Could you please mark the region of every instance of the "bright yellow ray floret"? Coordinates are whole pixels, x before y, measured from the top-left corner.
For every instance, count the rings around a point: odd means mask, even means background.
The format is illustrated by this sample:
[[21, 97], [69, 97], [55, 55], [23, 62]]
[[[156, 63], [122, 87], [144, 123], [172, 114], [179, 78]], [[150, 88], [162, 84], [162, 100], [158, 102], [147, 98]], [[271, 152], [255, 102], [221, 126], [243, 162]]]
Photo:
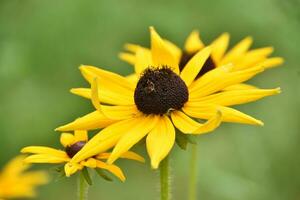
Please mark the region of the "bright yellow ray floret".
[[[110, 153], [103, 152], [93, 156], [85, 159], [78, 163], [71, 163], [70, 161], [73, 156], [81, 149], [88, 140], [88, 136], [87, 131], [81, 130], [77, 130], [74, 134], [68, 133], [62, 133], [60, 139], [61, 144], [65, 147], [65, 150], [58, 150], [53, 148], [40, 146], [32, 146], [26, 147], [21, 150], [22, 153], [30, 154], [23, 160], [27, 163], [44, 163], [57, 164], [64, 163], [65, 175], [68, 177], [86, 167], [94, 169], [98, 168], [107, 170], [116, 176], [122, 181], [125, 181], [125, 177], [122, 171], [118, 166], [114, 165], [109, 165], [102, 161], [105, 160], [109, 157]], [[123, 153], [120, 157], [123, 158], [144, 162], [144, 159], [136, 153], [128, 151]]]
[[18, 156], [10, 161], [2, 170], [0, 173], [0, 199], [23, 198], [36, 197], [36, 188], [41, 185], [48, 183], [48, 177], [46, 173], [41, 171], [27, 171], [30, 165], [23, 163], [24, 156]]

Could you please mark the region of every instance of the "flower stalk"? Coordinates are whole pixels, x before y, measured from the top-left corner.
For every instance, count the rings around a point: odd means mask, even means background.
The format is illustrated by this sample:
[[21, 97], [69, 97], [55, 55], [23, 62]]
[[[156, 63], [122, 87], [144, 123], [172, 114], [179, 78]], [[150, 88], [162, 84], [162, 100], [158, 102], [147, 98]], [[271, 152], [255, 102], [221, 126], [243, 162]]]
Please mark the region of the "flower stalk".
[[197, 165], [198, 157], [197, 159], [198, 151], [197, 144], [191, 144], [190, 160], [189, 167], [189, 180], [188, 195], [188, 200], [197, 200]]
[[160, 167], [160, 176], [161, 196], [161, 200], [170, 200], [170, 191], [169, 174], [169, 156], [168, 156], [161, 162]]
[[83, 174], [81, 172], [78, 176], [78, 200], [88, 200], [88, 190], [89, 186], [86, 181]]

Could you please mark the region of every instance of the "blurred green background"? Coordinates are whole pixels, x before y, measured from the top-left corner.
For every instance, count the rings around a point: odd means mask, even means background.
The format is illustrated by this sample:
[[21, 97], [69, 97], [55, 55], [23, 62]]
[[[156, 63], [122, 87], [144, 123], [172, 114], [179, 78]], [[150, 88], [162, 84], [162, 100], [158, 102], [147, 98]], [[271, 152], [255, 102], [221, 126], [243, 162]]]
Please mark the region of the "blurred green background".
[[[286, 63], [281, 67], [270, 70], [256, 77], [250, 82], [265, 89], [280, 86], [283, 90], [282, 94], [239, 107], [243, 111], [265, 121], [265, 127], [257, 127], [235, 124], [225, 124], [212, 134], [199, 137], [199, 199], [212, 200], [258, 200], [262, 199], [295, 200], [300, 199], [300, 158], [299, 154], [300, 136], [300, 69], [299, 65], [300, 27], [300, 3], [296, 0], [285, 1], [275, 0], [226, 0], [204, 1], [191, 0], [183, 1], [176, 0], [168, 1], [125, 0], [121, 1], [71, 0], [0, 0], [0, 125], [1, 129], [0, 166], [19, 152], [20, 148], [29, 145], [47, 145], [59, 147], [59, 134], [54, 132], [55, 127], [93, 110], [90, 102], [82, 98], [73, 95], [68, 92], [70, 88], [87, 85], [79, 73], [78, 66], [83, 63], [98, 66], [126, 75], [132, 71], [131, 66], [119, 60], [117, 56], [125, 42], [133, 42], [149, 46], [148, 26], [153, 25], [161, 35], [181, 45], [190, 31], [196, 28], [200, 30], [202, 38], [207, 44], [224, 31], [231, 33], [231, 45], [249, 35], [253, 36], [255, 40], [254, 47], [273, 45], [276, 50], [274, 55], [285, 57]], [[158, 172], [151, 170], [149, 166], [127, 161], [119, 161], [127, 176], [127, 181], [123, 184], [117, 180], [112, 183], [97, 178], [90, 190], [92, 199], [120, 199], [151, 200], [159, 198]], [[173, 197], [177, 200], [186, 199], [188, 166], [188, 152], [180, 150], [177, 146], [172, 150]], [[76, 199], [76, 182], [74, 177], [53, 182], [40, 188], [38, 200]]]

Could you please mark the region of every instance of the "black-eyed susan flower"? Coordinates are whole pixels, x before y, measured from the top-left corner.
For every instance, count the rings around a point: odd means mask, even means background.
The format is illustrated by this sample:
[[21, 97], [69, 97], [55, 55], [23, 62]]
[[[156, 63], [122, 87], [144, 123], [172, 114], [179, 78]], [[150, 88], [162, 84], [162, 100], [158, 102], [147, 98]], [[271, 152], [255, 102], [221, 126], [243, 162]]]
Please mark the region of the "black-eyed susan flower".
[[[22, 153], [30, 154], [23, 160], [27, 163], [39, 163], [60, 164], [64, 164], [65, 175], [68, 177], [77, 172], [84, 169], [85, 167], [93, 169], [103, 169], [108, 171], [117, 176], [120, 180], [125, 181], [125, 177], [122, 171], [118, 166], [114, 165], [109, 165], [104, 162], [110, 155], [110, 153], [103, 152], [85, 159], [78, 163], [70, 163], [69, 161], [85, 146], [88, 141], [88, 136], [87, 131], [83, 130], [77, 130], [74, 134], [68, 133], [61, 133], [60, 141], [64, 148], [64, 150], [58, 150], [53, 148], [41, 146], [30, 146], [26, 147], [21, 150]], [[129, 151], [123, 153], [120, 157], [139, 161], [144, 163], [144, 158], [135, 153]]]
[[3, 199], [20, 198], [30, 198], [36, 196], [36, 188], [41, 185], [48, 183], [48, 177], [46, 173], [41, 171], [28, 171], [29, 165], [23, 162], [24, 156], [18, 156], [10, 161], [2, 170], [0, 173], [0, 199], [5, 200]]
[[[246, 81], [265, 69], [260, 65], [236, 71], [232, 64], [217, 67], [197, 78], [199, 73], [211, 55], [212, 47], [207, 47], [199, 51], [188, 61], [181, 71], [180, 68], [180, 60], [174, 54], [174, 50], [151, 27], [151, 47], [150, 51], [140, 48], [136, 51], [135, 62], [135, 67], [141, 75], [138, 79], [128, 79], [117, 74], [90, 66], [81, 66], [80, 70], [87, 81], [91, 84], [91, 88], [82, 88], [72, 89], [73, 93], [90, 98], [97, 111], [93, 112], [57, 129], [61, 131], [75, 130], [79, 128], [84, 129], [92, 129], [105, 126], [104, 123], [111, 123], [95, 136], [72, 158], [71, 162], [77, 163], [88, 158], [113, 147], [112, 153], [108, 159], [108, 164], [112, 163], [125, 152], [146, 136], [146, 144], [152, 167], [157, 168], [161, 160], [167, 156], [172, 148], [175, 140], [175, 127], [185, 134], [201, 134], [210, 132], [219, 126], [221, 121], [262, 125], [261, 121], [229, 107], [233, 105], [247, 103], [261, 98], [279, 93], [279, 89], [248, 89], [229, 91], [222, 91], [226, 88]], [[193, 118], [208, 120], [204, 123], [196, 122]]]
[[[233, 70], [240, 70], [256, 66], [262, 66], [265, 70], [279, 65], [283, 63], [283, 58], [279, 57], [268, 57], [274, 50], [274, 48], [269, 46], [250, 50], [251, 45], [254, 40], [250, 37], [246, 37], [228, 51], [230, 34], [226, 33], [221, 34], [221, 35], [208, 45], [212, 48], [211, 54], [203, 65], [196, 78], [201, 76], [211, 70], [224, 65], [231, 64], [233, 65]], [[179, 66], [181, 72], [190, 59], [206, 46], [200, 38], [199, 32], [195, 30], [188, 36], [185, 42], [183, 50], [173, 43], [167, 40], [164, 40], [167, 47], [171, 51]], [[140, 73], [146, 68], [138, 64], [137, 52], [141, 53], [141, 48], [143, 51], [144, 57], [151, 57], [151, 50], [147, 48], [134, 44], [126, 44], [125, 48], [129, 53], [121, 53], [119, 58], [135, 66], [135, 74], [129, 76], [128, 79], [134, 79], [138, 78]], [[246, 84], [237, 84], [224, 88], [224, 90], [243, 89], [252, 89], [256, 87]]]

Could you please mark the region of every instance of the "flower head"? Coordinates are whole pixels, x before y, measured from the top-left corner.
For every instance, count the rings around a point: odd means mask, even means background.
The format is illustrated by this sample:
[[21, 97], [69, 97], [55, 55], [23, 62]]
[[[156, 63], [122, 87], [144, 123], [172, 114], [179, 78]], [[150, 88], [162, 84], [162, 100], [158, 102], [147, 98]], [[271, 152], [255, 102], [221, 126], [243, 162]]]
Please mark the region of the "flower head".
[[[228, 33], [224, 33], [221, 35], [208, 45], [212, 48], [211, 53], [196, 77], [197, 78], [214, 69], [228, 64], [232, 64], [234, 69], [232, 70], [240, 70], [260, 65], [265, 69], [271, 68], [279, 65], [283, 63], [283, 58], [279, 57], [267, 57], [274, 51], [273, 47], [266, 47], [250, 50], [251, 45], [253, 41], [252, 37], [247, 37], [242, 40], [231, 49], [228, 52], [229, 40], [230, 36]], [[181, 72], [188, 62], [201, 50], [206, 46], [200, 37], [199, 32], [195, 30], [188, 36], [185, 42], [184, 48], [181, 50], [178, 46], [167, 40], [164, 40], [165, 44], [169, 49], [178, 63]], [[138, 78], [140, 73], [146, 68], [138, 64], [140, 54], [144, 54], [143, 57], [151, 57], [151, 49], [146, 48], [135, 44], [126, 44], [125, 48], [128, 52], [121, 53], [119, 58], [131, 64], [135, 67], [135, 73], [128, 78], [134, 79]], [[253, 86], [242, 84], [238, 84], [225, 89], [245, 89], [254, 88]]]
[[[223, 91], [229, 87], [246, 81], [265, 69], [259, 64], [245, 69], [235, 70], [232, 64], [217, 67], [197, 78], [199, 73], [212, 54], [213, 47], [206, 47], [199, 51], [180, 70], [180, 60], [175, 55], [175, 49], [170, 48], [170, 44], [162, 39], [154, 29], [150, 27], [151, 39], [151, 49], [138, 48], [135, 57], [135, 68], [138, 75], [131, 79], [91, 66], [81, 66], [80, 69], [85, 79], [91, 84], [91, 88], [79, 88], [70, 90], [74, 93], [90, 99], [97, 110], [57, 129], [61, 131], [75, 130], [79, 127], [83, 129], [93, 129], [101, 127], [105, 127], [84, 146], [71, 160], [72, 163], [78, 163], [87, 158], [114, 147], [112, 153], [108, 159], [110, 165], [125, 152], [146, 136], [146, 144], [152, 167], [157, 168], [161, 160], [169, 154], [175, 142], [175, 128], [186, 134], [202, 134], [210, 132], [217, 128], [221, 121], [263, 125], [261, 121], [229, 107], [233, 105], [247, 103], [261, 98], [279, 93], [280, 89], [263, 89], [251, 88], [229, 91]], [[192, 118], [207, 120], [201, 123]]]
[[48, 183], [48, 178], [47, 174], [41, 171], [26, 171], [31, 166], [23, 162], [24, 156], [18, 156], [10, 161], [2, 170], [0, 173], [0, 199], [20, 198], [24, 198], [33, 197], [37, 195], [35, 190], [37, 186], [42, 185]]
[[[77, 172], [84, 169], [85, 167], [95, 169], [104, 169], [112, 173], [116, 176], [121, 180], [124, 181], [125, 177], [122, 171], [118, 166], [114, 165], [109, 165], [102, 161], [106, 159], [110, 156], [110, 153], [100, 153], [87, 158], [78, 163], [71, 163], [70, 161], [85, 145], [88, 141], [88, 136], [87, 131], [83, 130], [76, 130], [74, 134], [68, 133], [62, 133], [60, 139], [61, 144], [64, 146], [65, 150], [59, 150], [48, 147], [38, 146], [32, 146], [26, 147], [21, 150], [22, 153], [31, 154], [33, 155], [28, 155], [24, 160], [27, 163], [46, 163], [55, 164], [64, 163], [65, 175], [68, 177]], [[143, 158], [137, 154], [133, 152], [124, 152], [120, 157], [139, 161], [144, 162]]]

